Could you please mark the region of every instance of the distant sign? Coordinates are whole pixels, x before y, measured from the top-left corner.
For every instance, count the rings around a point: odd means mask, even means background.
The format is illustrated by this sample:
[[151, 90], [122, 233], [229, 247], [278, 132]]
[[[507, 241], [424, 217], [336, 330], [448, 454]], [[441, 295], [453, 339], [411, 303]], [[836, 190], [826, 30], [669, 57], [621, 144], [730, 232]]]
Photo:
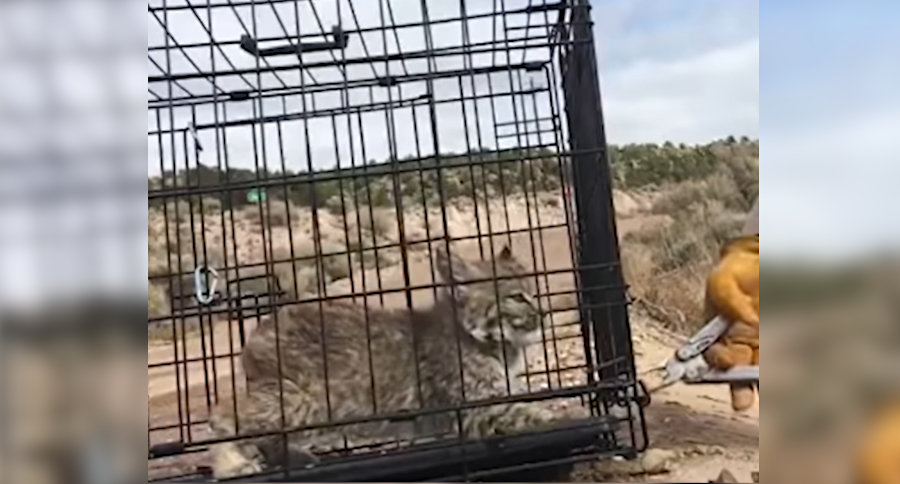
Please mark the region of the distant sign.
[[254, 189], [247, 192], [247, 199], [248, 203], [252, 203], [257, 204], [266, 201], [266, 195], [265, 191], [259, 190]]

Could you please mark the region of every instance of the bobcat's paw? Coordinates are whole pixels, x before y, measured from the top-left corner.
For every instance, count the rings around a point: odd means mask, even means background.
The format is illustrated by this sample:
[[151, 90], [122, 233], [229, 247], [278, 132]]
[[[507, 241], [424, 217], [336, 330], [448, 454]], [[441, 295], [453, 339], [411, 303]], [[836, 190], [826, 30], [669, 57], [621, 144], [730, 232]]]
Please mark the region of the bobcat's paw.
[[313, 466], [319, 463], [320, 459], [313, 453], [311, 449], [305, 447], [301, 448], [291, 447], [289, 450], [289, 459], [288, 466], [293, 469], [303, 468]]
[[492, 430], [495, 435], [506, 435], [527, 432], [543, 426], [552, 420], [553, 416], [548, 410], [536, 404], [514, 404], [509, 406], [500, 419], [495, 423], [495, 427]]
[[230, 479], [238, 477], [249, 476], [263, 472], [264, 468], [261, 457], [257, 452], [252, 451], [246, 446], [239, 446], [234, 443], [225, 443], [218, 446], [214, 449], [213, 476], [216, 480]]

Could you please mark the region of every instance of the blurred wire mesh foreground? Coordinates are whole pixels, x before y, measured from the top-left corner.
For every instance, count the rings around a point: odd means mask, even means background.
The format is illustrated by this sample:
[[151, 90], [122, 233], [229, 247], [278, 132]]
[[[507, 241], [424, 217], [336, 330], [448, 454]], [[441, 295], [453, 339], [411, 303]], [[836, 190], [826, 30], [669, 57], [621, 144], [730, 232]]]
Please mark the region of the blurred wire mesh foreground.
[[872, 258], [854, 263], [768, 264], [761, 272], [767, 302], [765, 344], [769, 406], [763, 448], [768, 463], [767, 479], [777, 482], [849, 483], [855, 481], [853, 464], [857, 458], [862, 436], [876, 424], [872, 417], [885, 406], [900, 404], [900, 259]]
[[146, 455], [143, 357], [144, 333], [131, 331], [135, 324], [143, 328], [146, 261], [146, 188], [144, 131], [146, 30], [144, 5], [139, 2], [68, 0], [9, 0], [0, 2], [0, 483], [124, 482], [142, 478], [141, 460]]
[[144, 363], [143, 350], [145, 343], [141, 321], [143, 307], [109, 301], [90, 304], [65, 306], [38, 313], [6, 314], [2, 328], [2, 411], [5, 416], [3, 428], [4, 450], [0, 462], [4, 483], [46, 483], [59, 482], [118, 483], [139, 477], [146, 446], [143, 436], [142, 402], [144, 397], [144, 378], [134, 372]]

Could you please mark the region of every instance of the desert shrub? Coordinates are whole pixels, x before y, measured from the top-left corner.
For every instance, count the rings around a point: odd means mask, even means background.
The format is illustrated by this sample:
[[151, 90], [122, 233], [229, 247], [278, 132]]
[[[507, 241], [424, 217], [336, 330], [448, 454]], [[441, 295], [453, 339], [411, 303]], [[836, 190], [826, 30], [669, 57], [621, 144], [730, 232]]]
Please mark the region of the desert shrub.
[[[351, 206], [347, 206], [346, 219], [339, 211], [337, 219], [332, 227], [326, 227], [330, 239], [358, 246], [369, 248], [373, 247], [373, 237], [378, 244], [383, 244], [397, 240], [397, 218], [394, 210], [379, 207], [373, 208], [360, 205], [358, 211]], [[360, 236], [362, 240], [362, 246], [359, 241]]]
[[164, 222], [161, 214], [154, 210], [151, 210], [148, 215], [148, 276], [156, 276], [164, 274], [168, 271], [168, 252], [165, 237], [165, 233]]
[[201, 323], [199, 318], [189, 318], [183, 321], [178, 320], [174, 322], [158, 322], [149, 326], [148, 331], [148, 342], [166, 344], [170, 344], [174, 341], [180, 341], [185, 337], [197, 336], [201, 329]]
[[[274, 264], [274, 275], [278, 279], [279, 285], [289, 296], [295, 299], [299, 299], [310, 293], [314, 293], [318, 284], [318, 276], [315, 264], [308, 261], [293, 261]], [[282, 260], [291, 259], [289, 255]]]
[[[348, 251], [342, 243], [323, 237], [321, 241], [320, 250], [317, 258], [314, 242], [310, 239], [303, 239], [296, 241], [292, 258], [289, 248], [280, 248], [275, 250], [273, 259], [280, 262], [274, 264], [275, 275], [278, 279], [282, 289], [287, 290], [295, 296], [301, 296], [306, 293], [314, 291], [320, 281], [318, 277], [319, 271], [318, 261], [321, 261], [321, 269], [325, 279], [325, 284], [349, 277], [351, 273], [352, 255], [348, 255]], [[295, 278], [297, 283], [297, 292], [293, 291]]]
[[609, 156], [616, 185], [621, 189], [635, 189], [650, 186], [660, 186], [669, 183], [678, 183], [691, 180], [703, 180], [722, 170], [723, 166], [740, 173], [729, 173], [738, 183], [741, 190], [747, 189], [747, 196], [752, 189], [753, 183], [743, 183], [758, 178], [759, 140], [742, 139], [734, 142], [727, 140], [717, 141], [706, 145], [690, 146], [675, 146], [670, 143], [662, 144], [643, 144], [619, 146], [611, 146]]
[[463, 180], [464, 180], [463, 174], [459, 168], [454, 170], [444, 170], [442, 174], [443, 188], [445, 197], [452, 200], [466, 195], [471, 196], [472, 190]]
[[171, 314], [171, 311], [167, 291], [163, 285], [150, 283], [148, 286], [148, 316], [152, 318], [161, 317]]
[[758, 186], [758, 172], [755, 177], [746, 164], [737, 164], [732, 176], [732, 167], [720, 168], [708, 177], [665, 186], [652, 208], [653, 213], [665, 215], [670, 222], [627, 235], [623, 240], [622, 253], [623, 268], [632, 291], [639, 301], [653, 316], [677, 331], [692, 333], [704, 325], [704, 291], [706, 278], [718, 260], [723, 246], [739, 235], [756, 193], [743, 187]]
[[689, 181], [672, 187], [666, 191], [656, 200], [651, 209], [654, 214], [676, 214], [686, 210], [691, 210], [695, 205], [704, 203], [708, 196], [708, 188], [703, 181]]
[[744, 206], [748, 209], [752, 208], [752, 203], [758, 198], [759, 188], [759, 170], [758, 147], [757, 145], [757, 152], [755, 157], [751, 156], [744, 156], [732, 158], [727, 158], [720, 168], [720, 173], [732, 180], [736, 185], [739, 192], [745, 202]]
[[305, 238], [298, 238], [294, 241], [293, 254], [290, 247], [277, 247], [272, 255], [272, 259], [279, 262], [274, 264], [274, 274], [283, 290], [293, 297], [300, 297], [317, 285], [315, 251], [313, 241]]
[[371, 205], [377, 207], [387, 207], [394, 206], [394, 197], [390, 187], [383, 179], [378, 181], [373, 181], [370, 185], [370, 189], [368, 194], [371, 200]]
[[376, 268], [386, 268], [398, 264], [402, 259], [400, 249], [395, 247], [389, 248], [383, 248], [376, 250], [371, 247], [362, 248], [357, 244], [352, 244], [348, 250], [351, 254], [351, 262], [354, 270], [372, 270]]
[[166, 205], [166, 215], [170, 224], [175, 223], [185, 223], [189, 221], [189, 218], [193, 208], [186, 200], [170, 201]]
[[339, 196], [335, 196], [326, 200], [324, 204], [324, 208], [329, 211], [333, 213], [338, 214], [342, 213], [348, 206], [345, 202], [345, 200]]
[[723, 205], [724, 209], [732, 211], [749, 211], [755, 198], [756, 194], [749, 190], [745, 194], [734, 179], [723, 170], [703, 180], [693, 180], [681, 183], [663, 190], [663, 194], [655, 202], [652, 208], [653, 213], [660, 214], [670, 214], [693, 213], [697, 211], [704, 211], [704, 207], [713, 202]]
[[221, 201], [217, 198], [208, 197], [203, 199], [202, 206], [203, 204], [203, 211], [204, 215], [213, 216], [218, 215], [222, 213], [223, 205]]
[[[177, 252], [174, 250], [170, 253], [172, 273], [191, 273], [201, 266], [206, 266], [216, 268], [221, 267], [225, 265], [225, 258], [223, 254], [222, 248], [209, 243], [207, 243], [205, 254], [202, 246], [202, 242], [198, 237], [197, 242], [197, 252], [196, 257], [193, 252], [193, 248], [190, 239], [182, 240], [180, 259]], [[162, 271], [156, 275], [162, 275], [169, 272], [166, 259], [163, 259]]]
[[[213, 236], [207, 236], [205, 240], [201, 233], [201, 228], [199, 224], [195, 224], [196, 232], [192, 232], [190, 224], [186, 222], [179, 224], [169, 221], [167, 235], [165, 219], [160, 211], [153, 209], [148, 214], [148, 276], [153, 277], [165, 275], [169, 273], [188, 272], [193, 271], [197, 266], [198, 261], [210, 266], [219, 267], [223, 265], [225, 261], [223, 249], [221, 245], [221, 239]], [[198, 255], [194, 257], [195, 244]], [[179, 250], [181, 264], [179, 268]]]
[[668, 225], [625, 237], [622, 249], [622, 261], [626, 279], [639, 304], [646, 308], [655, 319], [659, 320], [675, 331], [688, 333], [702, 321], [703, 311], [702, 291], [704, 286], [704, 276], [712, 266], [714, 248], [705, 245], [702, 227], [695, 227], [691, 231], [684, 222], [679, 220]]
[[167, 274], [169, 270], [168, 267], [168, 252], [164, 250], [164, 248], [155, 247], [151, 245], [148, 252], [148, 276], [152, 277], [161, 276]]
[[276, 227], [285, 227], [298, 218], [299, 210], [290, 203], [286, 203], [282, 200], [271, 200], [267, 202], [256, 205], [249, 205], [241, 211], [245, 220], [259, 226]]
[[558, 208], [562, 207], [563, 203], [562, 195], [549, 191], [541, 194], [538, 198], [539, 202], [551, 208]]
[[266, 204], [265, 215], [267, 215], [266, 222], [267, 223], [274, 227], [283, 227], [288, 225], [295, 214], [291, 213], [290, 207], [284, 203], [274, 201]]
[[412, 199], [416, 200], [421, 199], [423, 188], [422, 180], [425, 175], [418, 173], [404, 173], [400, 175], [400, 187], [402, 196], [407, 199]]
[[322, 267], [327, 279], [328, 283], [338, 280], [348, 278], [352, 271], [352, 256], [348, 255], [347, 250], [343, 245], [335, 243], [327, 243], [323, 240], [322, 249]]
[[377, 241], [386, 241], [392, 239], [392, 234], [396, 231], [397, 219], [393, 211], [380, 208], [374, 209], [370, 211], [361, 207], [359, 215], [359, 227], [364, 233], [364, 239], [366, 234], [374, 235]]

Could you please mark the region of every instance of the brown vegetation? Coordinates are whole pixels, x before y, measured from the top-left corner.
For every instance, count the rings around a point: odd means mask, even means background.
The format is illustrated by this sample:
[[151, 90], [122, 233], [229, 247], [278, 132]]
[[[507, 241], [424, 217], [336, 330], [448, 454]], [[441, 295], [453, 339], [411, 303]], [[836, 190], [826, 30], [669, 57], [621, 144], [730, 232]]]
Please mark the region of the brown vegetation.
[[[254, 268], [241, 271], [241, 278], [265, 272], [265, 263], [271, 264], [282, 289], [291, 297], [302, 298], [358, 272], [393, 266], [400, 261], [399, 241], [401, 228], [396, 211], [392, 176], [374, 176], [366, 183], [316, 182], [316, 192], [290, 193], [288, 201], [274, 194], [258, 204], [241, 199], [221, 200], [210, 198], [151, 205], [148, 220], [148, 316], [161, 318], [171, 312], [170, 273], [188, 275], [200, 264], [218, 268], [259, 264]], [[639, 221], [623, 236], [621, 257], [633, 296], [658, 319], [677, 331], [691, 331], [702, 323], [703, 283], [723, 244], [737, 234], [758, 192], [758, 141], [726, 140], [703, 146], [637, 145], [612, 148], [612, 169], [616, 181], [618, 218]], [[447, 215], [454, 237], [476, 234], [475, 211], [484, 232], [489, 218], [493, 231], [503, 231], [507, 225], [523, 228], [540, 217], [542, 225], [565, 222], [560, 187], [562, 176], [557, 159], [549, 157], [525, 163], [506, 162], [475, 167], [441, 169], [442, 190], [449, 201]], [[427, 248], [413, 243], [443, 233], [436, 173], [432, 168], [420, 176], [413, 172], [400, 175], [404, 233], [411, 252]], [[538, 196], [523, 197], [523, 188], [540, 192]]]
[[668, 222], [628, 234], [622, 242], [622, 256], [627, 280], [631, 286], [633, 295], [658, 319], [673, 329], [683, 332], [692, 332], [702, 326], [705, 279], [718, 258], [724, 244], [738, 235], [758, 194], [759, 178], [759, 158], [749, 158], [748, 147], [737, 145], [733, 147], [733, 156], [725, 156], [727, 144], [715, 147], [721, 155], [714, 169], [704, 176], [692, 178], [678, 183], [668, 183], [652, 188], [656, 194], [651, 213], [665, 216]]

